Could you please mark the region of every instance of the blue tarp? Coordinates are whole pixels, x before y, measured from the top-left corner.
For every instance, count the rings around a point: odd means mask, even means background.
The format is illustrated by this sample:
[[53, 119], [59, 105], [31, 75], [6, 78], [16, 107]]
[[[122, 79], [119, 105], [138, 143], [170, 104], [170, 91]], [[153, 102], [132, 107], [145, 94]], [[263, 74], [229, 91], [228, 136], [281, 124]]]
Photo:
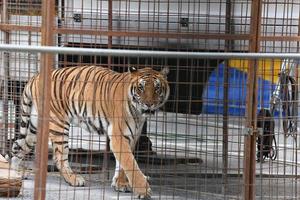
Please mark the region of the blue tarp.
[[[224, 64], [220, 64], [218, 68], [214, 70], [210, 76], [205, 89], [203, 93], [203, 109], [202, 113], [217, 114], [223, 114], [224, 92]], [[229, 115], [240, 116], [245, 116], [245, 110], [247, 90], [247, 73], [242, 71], [235, 68], [229, 68], [229, 92], [228, 97]], [[274, 89], [274, 85], [270, 81], [259, 78], [258, 81], [259, 90], [258, 97], [258, 110], [263, 106], [265, 108], [269, 108], [269, 104], [270, 98], [272, 91], [272, 86]]]

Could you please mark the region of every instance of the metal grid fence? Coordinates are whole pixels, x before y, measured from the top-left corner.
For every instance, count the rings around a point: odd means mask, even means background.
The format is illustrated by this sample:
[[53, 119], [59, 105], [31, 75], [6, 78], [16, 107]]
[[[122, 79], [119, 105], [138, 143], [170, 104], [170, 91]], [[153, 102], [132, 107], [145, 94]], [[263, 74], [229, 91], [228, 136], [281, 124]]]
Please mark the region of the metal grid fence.
[[[7, 51], [2, 47], [0, 72], [1, 78], [1, 128], [0, 149], [4, 155], [11, 150], [14, 139], [18, 136], [20, 120], [20, 99], [25, 84], [35, 74], [39, 72], [45, 76], [44, 89], [46, 112], [40, 113], [40, 132], [35, 152], [31, 152], [26, 160], [27, 171], [29, 178], [25, 180], [21, 196], [17, 199], [33, 199], [32, 192], [35, 191], [35, 199], [44, 199], [43, 194], [48, 199], [134, 199], [135, 195], [131, 193], [114, 192], [110, 186], [115, 163], [106, 138], [91, 134], [76, 125], [70, 128], [69, 146], [71, 151], [69, 157], [72, 169], [85, 177], [88, 184], [84, 187], [72, 187], [67, 185], [47, 155], [48, 134], [47, 127], [49, 103], [49, 82], [49, 70], [73, 66], [83, 66], [87, 65], [104, 66], [119, 72], [127, 71], [129, 65], [139, 68], [150, 67], [157, 70], [167, 66], [171, 69], [168, 78], [170, 88], [170, 98], [161, 111], [148, 118], [136, 151], [135, 156], [143, 172], [149, 176], [154, 199], [298, 199], [298, 143], [297, 132], [293, 133], [294, 137], [286, 137], [282, 122], [286, 120], [299, 119], [296, 111], [287, 117], [285, 112], [290, 102], [298, 102], [292, 98], [294, 88], [286, 92], [278, 90], [280, 94], [290, 94], [289, 98], [285, 99], [286, 95], [280, 97], [272, 118], [275, 124], [274, 137], [277, 143], [272, 145], [277, 153], [277, 159], [268, 158], [262, 162], [257, 162], [257, 152], [262, 152], [264, 146], [256, 147], [256, 141], [265, 128], [257, 124], [259, 109], [271, 109], [270, 100], [278, 82], [282, 86], [296, 86], [298, 81], [297, 56], [283, 53], [299, 53], [299, 17], [300, 3], [296, 0], [287, 1], [251, 0], [201, 1], [182, 0], [174, 1], [163, 0], [151, 1], [147, 0], [89, 1], [69, 0], [47, 1], [33, 0], [2, 0], [0, 4], [1, 11], [0, 40], [2, 44], [8, 44], [16, 49]], [[76, 49], [57, 50], [53, 55], [48, 52], [38, 53], [43, 47], [24, 51], [28, 45], [39, 45], [65, 47], [73, 47]], [[278, 75], [283, 66], [291, 69], [288, 74], [295, 82], [279, 82]], [[112, 51], [109, 53], [97, 52], [98, 47]], [[246, 54], [220, 54], [220, 52], [237, 52]], [[268, 55], [248, 54], [247, 53], [278, 53]], [[174, 55], [158, 55], [160, 50]], [[83, 47], [96, 52], [84, 53]], [[125, 54], [117, 53], [117, 49], [123, 49]], [[264, 115], [263, 123], [270, 118]], [[289, 57], [288, 63], [282, 61]], [[51, 145], [48, 154], [52, 154]], [[202, 51], [209, 52], [201, 55]]]

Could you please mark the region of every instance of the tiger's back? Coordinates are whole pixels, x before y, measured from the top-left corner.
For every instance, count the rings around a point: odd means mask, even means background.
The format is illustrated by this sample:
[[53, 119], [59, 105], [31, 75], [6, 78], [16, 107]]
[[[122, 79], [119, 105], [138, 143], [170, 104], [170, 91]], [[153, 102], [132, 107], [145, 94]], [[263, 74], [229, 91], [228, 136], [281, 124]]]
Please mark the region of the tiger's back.
[[[112, 99], [121, 103], [127, 101], [126, 95], [121, 95], [126, 87], [128, 87], [129, 77], [130, 73], [118, 73], [105, 68], [92, 66], [74, 67], [53, 70], [51, 78], [52, 82], [50, 106], [50, 112], [51, 120], [57, 124], [58, 127], [61, 122], [64, 124], [69, 124], [75, 121], [88, 125], [93, 121], [97, 127], [89, 126], [87, 130], [94, 131], [90, 128], [95, 128], [99, 129], [105, 127], [107, 128], [107, 121], [102, 120], [98, 121], [99, 117], [100, 119], [111, 117], [113, 105]], [[39, 74], [31, 79], [25, 88], [23, 98], [30, 97], [34, 106], [32, 116], [37, 116], [36, 109], [39, 105], [40, 96], [39, 93]], [[27, 102], [31, 100], [27, 98], [22, 101]], [[122, 84], [122, 88], [116, 86]], [[31, 108], [31, 103], [24, 106], [29, 105]], [[115, 90], [115, 94], [111, 92]]]

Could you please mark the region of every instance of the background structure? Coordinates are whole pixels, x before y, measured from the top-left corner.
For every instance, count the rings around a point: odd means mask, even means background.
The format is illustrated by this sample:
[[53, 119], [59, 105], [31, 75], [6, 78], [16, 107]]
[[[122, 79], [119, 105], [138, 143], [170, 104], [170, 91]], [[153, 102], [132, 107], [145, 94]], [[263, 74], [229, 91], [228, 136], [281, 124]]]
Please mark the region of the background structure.
[[[237, 57], [227, 58], [204, 58], [143, 56], [86, 55], [60, 52], [54, 54], [12, 51], [3, 51], [0, 55], [1, 65], [0, 69], [1, 107], [0, 148], [2, 155], [10, 151], [12, 140], [18, 135], [19, 125], [20, 99], [24, 85], [35, 73], [40, 72], [45, 75], [44, 89], [47, 89], [47, 70], [71, 66], [94, 65], [107, 67], [120, 72], [127, 70], [128, 66], [160, 68], [170, 66], [169, 79], [171, 90], [170, 98], [164, 108], [148, 119], [145, 128], [141, 148], [136, 151], [136, 156], [144, 172], [152, 177], [150, 182], [154, 192], [154, 199], [299, 199], [298, 169], [299, 159], [299, 138], [284, 137], [281, 123], [283, 117], [278, 111], [275, 116], [275, 136], [278, 147], [278, 158], [274, 161], [268, 159], [263, 162], [256, 163], [257, 113], [261, 108], [268, 108], [272, 92], [277, 82], [282, 59], [242, 59]], [[0, 25], [0, 44], [21, 45], [40, 45], [64, 47], [162, 51], [175, 52], [209, 52], [214, 55], [222, 52], [259, 53], [299, 53], [299, 24], [300, 3], [296, 0], [226, 0], [222, 1], [166, 0], [68, 0], [46, 1], [36, 0], [1, 0], [0, 5], [1, 18]], [[36, 196], [46, 194], [46, 199], [134, 199], [132, 194], [116, 193], [109, 187], [114, 167], [114, 160], [108, 147], [106, 137], [101, 137], [87, 133], [79, 127], [73, 126], [70, 137], [72, 168], [83, 174], [89, 184], [84, 188], [69, 187], [59, 175], [49, 158], [47, 179], [45, 165], [45, 153], [29, 154], [27, 162], [29, 179], [25, 180], [23, 193], [19, 199], [32, 199], [31, 193], [35, 188]], [[43, 112], [41, 131], [47, 135], [47, 112]], [[38, 141], [37, 148], [42, 149], [48, 143], [46, 139]], [[298, 70], [293, 70], [293, 75], [298, 82]], [[40, 181], [34, 181], [36, 175], [43, 177]], [[47, 98], [43, 109], [47, 109]], [[53, 153], [49, 144], [49, 154]], [[41, 189], [46, 184], [46, 190]]]

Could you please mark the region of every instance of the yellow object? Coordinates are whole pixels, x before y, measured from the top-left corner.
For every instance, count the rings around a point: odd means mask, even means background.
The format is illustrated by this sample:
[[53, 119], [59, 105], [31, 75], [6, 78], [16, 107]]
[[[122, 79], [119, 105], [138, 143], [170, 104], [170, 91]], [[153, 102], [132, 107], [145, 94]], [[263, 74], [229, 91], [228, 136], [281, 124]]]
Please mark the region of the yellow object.
[[[258, 74], [265, 80], [271, 81], [272, 83], [276, 83], [277, 79], [278, 81], [278, 76], [280, 69], [282, 61], [279, 59], [264, 59], [258, 61]], [[249, 60], [235, 59], [231, 59], [233, 60], [229, 60], [229, 65], [230, 67], [238, 69], [242, 71], [247, 72], [249, 64]]]

